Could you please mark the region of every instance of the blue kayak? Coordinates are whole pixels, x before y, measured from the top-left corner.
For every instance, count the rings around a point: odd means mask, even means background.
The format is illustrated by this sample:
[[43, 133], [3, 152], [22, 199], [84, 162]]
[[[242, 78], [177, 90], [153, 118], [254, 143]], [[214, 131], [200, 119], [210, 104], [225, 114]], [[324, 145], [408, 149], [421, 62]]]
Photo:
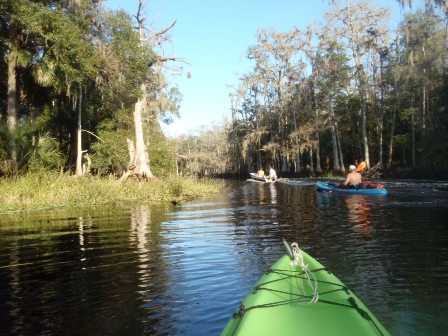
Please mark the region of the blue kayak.
[[331, 182], [323, 182], [319, 181], [315, 184], [318, 191], [334, 192], [349, 194], [353, 194], [376, 195], [387, 195], [388, 191], [384, 188], [373, 187], [368, 184], [361, 184], [361, 187], [358, 188], [354, 187], [350, 187], [342, 188], [338, 186], [338, 184]]

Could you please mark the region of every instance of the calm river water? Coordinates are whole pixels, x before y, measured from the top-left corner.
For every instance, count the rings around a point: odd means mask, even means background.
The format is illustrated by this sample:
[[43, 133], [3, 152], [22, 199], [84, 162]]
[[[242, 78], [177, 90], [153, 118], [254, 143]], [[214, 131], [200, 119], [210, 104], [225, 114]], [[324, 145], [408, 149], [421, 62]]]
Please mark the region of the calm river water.
[[313, 180], [284, 180], [271, 184], [244, 182], [232, 183], [229, 191], [209, 199], [168, 208], [140, 206], [59, 210], [0, 215], [0, 335], [218, 335], [235, 309], [264, 271], [285, 252], [281, 243], [282, 237], [299, 245], [326, 266], [357, 294], [393, 335], [443, 335], [448, 329], [448, 182], [386, 182], [390, 196], [337, 195], [316, 192]]

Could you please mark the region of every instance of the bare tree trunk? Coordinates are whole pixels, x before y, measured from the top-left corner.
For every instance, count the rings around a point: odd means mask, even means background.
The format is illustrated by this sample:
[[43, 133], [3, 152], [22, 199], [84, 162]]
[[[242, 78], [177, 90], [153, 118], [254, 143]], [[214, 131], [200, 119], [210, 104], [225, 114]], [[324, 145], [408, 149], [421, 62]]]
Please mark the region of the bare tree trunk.
[[149, 166], [149, 158], [146, 147], [144, 143], [143, 131], [142, 118], [141, 114], [143, 109], [143, 105], [146, 105], [146, 99], [141, 99], [135, 104], [134, 115], [133, 113], [134, 118], [135, 132], [136, 141], [134, 161], [135, 167], [135, 173], [140, 176], [144, 178], [153, 178], [153, 176]]
[[[150, 169], [149, 162], [149, 156], [144, 141], [144, 137], [142, 119], [142, 112], [146, 110], [147, 104], [147, 97], [146, 93], [147, 89], [145, 83], [141, 83], [141, 96], [135, 105], [133, 115], [135, 131], [135, 148], [132, 158], [130, 155], [130, 164], [127, 170], [121, 179], [125, 179], [129, 175], [136, 175], [145, 179], [152, 178], [154, 177]], [[143, 28], [144, 18], [142, 17], [143, 5], [143, 1], [140, 0], [136, 17], [138, 24], [140, 44], [141, 45], [145, 44], [144, 26]], [[128, 144], [133, 142], [128, 139]]]
[[411, 107], [411, 112], [412, 134], [412, 168], [415, 168], [416, 166], [416, 151], [415, 134], [415, 126], [414, 113], [414, 109], [415, 108]]
[[314, 165], [313, 158], [313, 148], [311, 145], [309, 153], [310, 163], [310, 175], [313, 176], [315, 175]]
[[340, 162], [338, 152], [338, 144], [336, 132], [336, 123], [335, 116], [333, 108], [332, 98], [330, 94], [328, 97], [329, 101], [329, 105], [331, 121], [332, 146], [333, 148], [333, 170], [336, 171], [340, 171]]
[[343, 173], [345, 173], [345, 169], [343, 157], [341, 141], [340, 140], [340, 135], [337, 122], [335, 122], [335, 131], [337, 144], [339, 160], [340, 171]]
[[[390, 133], [389, 143], [388, 156], [387, 169], [391, 169], [392, 166], [393, 156], [394, 134], [395, 132], [396, 115], [398, 111], [399, 113], [400, 107], [400, 103], [398, 91], [397, 89], [395, 93], [396, 104], [394, 109], [393, 110]], [[394, 87], [398, 87], [396, 82]]]
[[[427, 122], [429, 111], [427, 104], [428, 93], [427, 82], [427, 74], [426, 69], [423, 70], [424, 74], [422, 91], [422, 142], [425, 147], [426, 143], [426, 134]], [[426, 167], [426, 155], [424, 151], [422, 157], [421, 155], [422, 165]], [[425, 54], [425, 58], [426, 60], [426, 56]]]
[[[315, 54], [311, 57], [312, 63], [313, 71], [312, 69], [313, 77], [312, 75], [313, 80], [311, 82], [312, 104], [312, 109], [314, 110], [315, 120], [315, 139], [316, 141], [314, 147], [316, 155], [316, 161], [315, 170], [319, 175], [322, 171], [320, 159], [320, 143], [319, 138], [320, 140], [319, 133], [320, 128], [319, 117], [319, 110], [317, 107], [315, 90], [315, 86], [314, 84], [319, 74], [319, 69], [315, 65]], [[315, 174], [313, 166], [313, 175]]]
[[319, 113], [317, 108], [316, 111], [316, 130], [315, 134], [316, 140], [315, 148], [316, 156], [316, 171], [319, 175], [322, 171], [321, 165], [320, 150], [320, 146], [319, 127]]
[[82, 140], [81, 136], [82, 130], [81, 118], [82, 112], [82, 89], [81, 84], [79, 84], [79, 88], [78, 107], [78, 118], [77, 139], [77, 146], [76, 167], [76, 176], [81, 176], [83, 175], [82, 170]]
[[90, 174], [91, 164], [91, 159], [87, 152], [85, 151], [83, 152], [85, 152], [83, 156], [84, 161], [82, 165], [82, 171], [83, 175], [87, 175]]
[[333, 170], [336, 171], [340, 171], [339, 161], [338, 150], [336, 134], [334, 122], [333, 125], [331, 127], [332, 140], [333, 154]]
[[315, 146], [316, 158], [316, 173], [318, 174], [322, 173], [321, 159], [320, 154], [320, 144], [319, 137]]
[[[427, 113], [427, 108], [426, 104], [427, 98], [427, 72], [425, 67], [424, 66], [423, 72], [423, 76], [422, 95], [423, 95], [422, 100], [422, 122], [423, 136], [425, 136]], [[424, 46], [423, 44], [422, 50], [424, 58], [425, 63], [426, 61], [426, 51]]]
[[384, 128], [383, 121], [383, 116], [381, 116], [381, 119], [378, 126], [379, 130], [378, 129], [379, 135], [379, 162], [378, 162], [381, 167], [383, 167], [383, 128]]
[[392, 117], [392, 121], [390, 133], [389, 146], [388, 154], [387, 169], [390, 169], [392, 165], [393, 151], [393, 140], [395, 128], [395, 119], [396, 111], [395, 108]]
[[361, 130], [364, 160], [366, 163], [368, 168], [370, 167], [369, 148], [367, 133], [367, 103], [366, 101], [367, 97], [366, 90], [366, 86], [364, 78], [364, 72], [361, 60], [359, 55], [353, 51], [356, 65], [357, 69], [356, 72], [358, 84], [358, 88], [361, 100]]
[[281, 173], [287, 172], [288, 171], [287, 166], [288, 168], [288, 159], [286, 155], [284, 154], [282, 154], [281, 157]]
[[294, 174], [298, 174], [299, 172], [298, 168], [297, 167], [298, 163], [300, 159], [299, 160], [298, 155], [296, 152], [293, 156], [292, 154], [291, 163], [292, 168], [291, 169]]
[[17, 174], [17, 154], [15, 141], [14, 136], [17, 120], [17, 85], [16, 76], [17, 58], [16, 51], [13, 47], [8, 56], [8, 70], [7, 105], [7, 126], [8, 130], [11, 135], [10, 152], [12, 163], [12, 170], [13, 174]]
[[364, 156], [364, 160], [366, 163], [368, 168], [370, 167], [369, 148], [369, 146], [367, 134], [367, 108], [365, 92], [365, 87], [360, 90], [364, 93], [361, 94], [362, 105], [361, 114], [361, 124], [362, 136], [363, 146]]
[[385, 113], [384, 104], [384, 95], [383, 74], [383, 62], [384, 52], [380, 52], [380, 105], [381, 103], [380, 111], [381, 109], [379, 124], [379, 164], [382, 169], [383, 167], [383, 140], [384, 118]]

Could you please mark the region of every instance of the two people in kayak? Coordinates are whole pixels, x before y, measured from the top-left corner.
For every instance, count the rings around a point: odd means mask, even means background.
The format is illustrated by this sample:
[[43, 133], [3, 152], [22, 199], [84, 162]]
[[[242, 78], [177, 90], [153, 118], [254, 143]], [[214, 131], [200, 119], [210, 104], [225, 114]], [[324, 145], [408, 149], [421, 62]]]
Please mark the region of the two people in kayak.
[[267, 175], [265, 175], [265, 173], [263, 169], [261, 168], [258, 170], [256, 175], [259, 177], [264, 177], [265, 181], [273, 181], [277, 179], [277, 175], [275, 170], [272, 166], [268, 166], [269, 174]]

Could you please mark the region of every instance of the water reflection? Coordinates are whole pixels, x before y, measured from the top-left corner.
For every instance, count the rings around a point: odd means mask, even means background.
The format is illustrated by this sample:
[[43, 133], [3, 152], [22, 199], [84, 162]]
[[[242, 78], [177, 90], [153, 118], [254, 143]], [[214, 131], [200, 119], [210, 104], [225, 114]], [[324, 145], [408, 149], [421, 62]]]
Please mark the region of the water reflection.
[[354, 228], [357, 233], [364, 236], [371, 236], [375, 233], [374, 228], [369, 218], [371, 209], [370, 202], [371, 197], [364, 195], [347, 195], [344, 199], [349, 214], [348, 219], [354, 224]]
[[276, 204], [277, 202], [277, 194], [275, 182], [273, 183], [269, 183], [269, 187], [270, 195], [271, 204]]
[[185, 204], [175, 208], [151, 207], [143, 205], [120, 208], [72, 209], [0, 217], [0, 334], [11, 335], [59, 334], [156, 335], [218, 335], [235, 308], [266, 269], [284, 252], [280, 240], [296, 241], [337, 275], [362, 298], [393, 335], [437, 335], [448, 326], [443, 314], [448, 306], [448, 228], [445, 223], [448, 212], [448, 193], [438, 186], [427, 183], [415, 195], [407, 191], [410, 187], [387, 182], [392, 194], [384, 198], [359, 195], [337, 195], [317, 193], [312, 182], [296, 180], [289, 182], [236, 184], [230, 191], [209, 199]]
[[137, 263], [140, 285], [144, 287], [145, 279], [150, 279], [149, 264], [150, 258], [149, 254], [149, 250], [147, 246], [148, 239], [148, 235], [150, 231], [150, 209], [145, 205], [135, 206], [131, 211], [130, 246], [136, 246], [137, 250], [137, 255], [138, 261]]

